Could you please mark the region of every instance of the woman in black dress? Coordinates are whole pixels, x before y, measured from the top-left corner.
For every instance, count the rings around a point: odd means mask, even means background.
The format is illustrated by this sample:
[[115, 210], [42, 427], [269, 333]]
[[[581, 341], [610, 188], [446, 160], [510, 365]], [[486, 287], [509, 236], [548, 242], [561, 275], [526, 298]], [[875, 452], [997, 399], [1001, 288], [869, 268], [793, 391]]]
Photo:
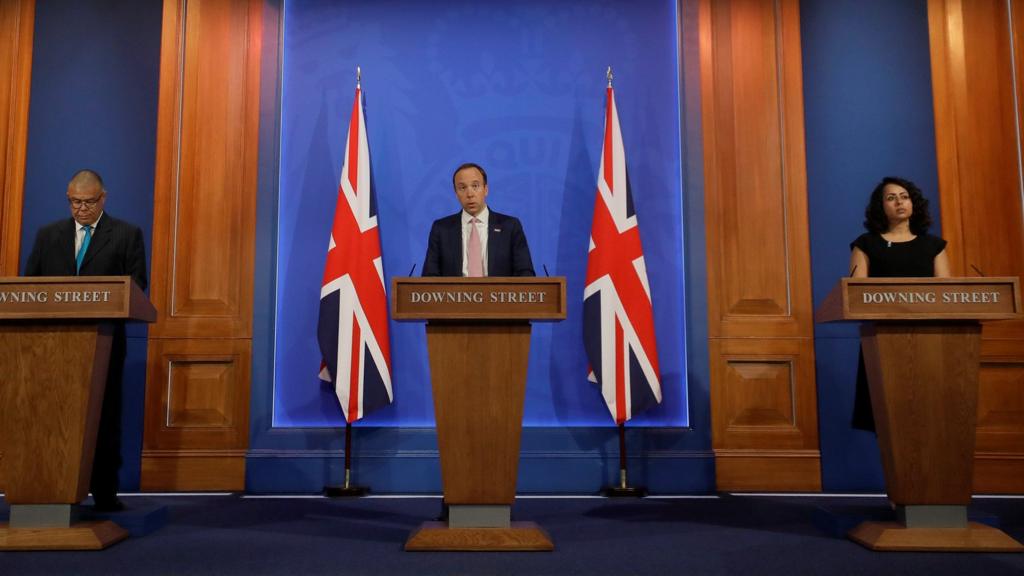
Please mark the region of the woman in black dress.
[[[864, 226], [869, 231], [851, 242], [850, 277], [948, 277], [950, 273], [945, 240], [927, 233], [931, 221], [927, 200], [913, 182], [898, 177], [886, 177], [874, 189], [866, 208]], [[875, 430], [862, 351], [859, 361], [853, 420], [853, 428], [871, 431]]]

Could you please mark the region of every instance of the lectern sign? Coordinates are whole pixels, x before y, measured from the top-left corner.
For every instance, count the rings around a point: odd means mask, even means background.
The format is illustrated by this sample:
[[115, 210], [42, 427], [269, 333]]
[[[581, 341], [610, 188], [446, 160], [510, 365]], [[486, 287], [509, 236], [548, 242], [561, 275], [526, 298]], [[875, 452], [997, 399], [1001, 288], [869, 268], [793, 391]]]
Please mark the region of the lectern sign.
[[127, 318], [130, 301], [130, 279], [126, 277], [76, 277], [71, 280], [65, 278], [32, 277], [28, 278], [0, 278], [0, 317], [7, 320], [53, 318]]
[[825, 301], [816, 316], [816, 321], [844, 320], [927, 319], [961, 319], [984, 320], [1011, 319], [1020, 314], [1019, 305], [1020, 301], [1019, 288], [1016, 278], [844, 278]]
[[565, 318], [565, 283], [559, 279], [539, 277], [486, 277], [467, 282], [465, 278], [445, 278], [429, 277], [394, 279], [392, 293], [392, 317], [397, 320], [449, 319], [541, 320], [559, 320]]

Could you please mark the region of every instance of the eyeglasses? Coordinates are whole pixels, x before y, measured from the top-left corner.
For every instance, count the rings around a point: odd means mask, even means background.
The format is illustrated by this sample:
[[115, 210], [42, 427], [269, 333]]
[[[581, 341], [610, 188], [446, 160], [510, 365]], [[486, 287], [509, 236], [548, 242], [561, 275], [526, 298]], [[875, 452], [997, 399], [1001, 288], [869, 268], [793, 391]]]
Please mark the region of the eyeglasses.
[[94, 207], [102, 198], [102, 196], [97, 198], [87, 199], [68, 198], [69, 203], [72, 207], [77, 208], [84, 206], [88, 208]]
[[469, 185], [460, 185], [456, 188], [458, 192], [466, 192], [467, 190], [471, 190], [474, 192], [480, 192], [484, 185], [479, 182], [474, 182]]

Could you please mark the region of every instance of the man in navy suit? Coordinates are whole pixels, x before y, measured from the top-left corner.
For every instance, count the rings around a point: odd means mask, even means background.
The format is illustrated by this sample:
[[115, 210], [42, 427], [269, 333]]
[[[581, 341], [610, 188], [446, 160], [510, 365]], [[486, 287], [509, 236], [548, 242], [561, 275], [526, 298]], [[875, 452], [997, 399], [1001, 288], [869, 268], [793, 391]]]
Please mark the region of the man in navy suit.
[[[91, 170], [80, 170], [72, 178], [66, 191], [72, 217], [59, 220], [41, 228], [36, 237], [25, 271], [26, 276], [102, 276], [129, 275], [142, 290], [147, 287], [146, 260], [143, 234], [138, 227], [117, 219], [104, 212], [106, 190], [99, 174]], [[117, 511], [124, 508], [117, 497], [118, 473], [121, 463], [120, 450], [121, 390], [126, 347], [126, 339], [123, 322], [115, 325], [111, 343], [111, 352], [95, 451], [90, 487], [97, 511]]]
[[458, 213], [434, 221], [430, 232], [426, 257], [422, 269], [422, 276], [535, 276], [527, 241], [520, 222], [517, 218], [492, 211], [486, 205], [488, 189], [486, 172], [477, 164], [467, 163], [458, 167], [453, 176], [454, 191], [463, 209]]

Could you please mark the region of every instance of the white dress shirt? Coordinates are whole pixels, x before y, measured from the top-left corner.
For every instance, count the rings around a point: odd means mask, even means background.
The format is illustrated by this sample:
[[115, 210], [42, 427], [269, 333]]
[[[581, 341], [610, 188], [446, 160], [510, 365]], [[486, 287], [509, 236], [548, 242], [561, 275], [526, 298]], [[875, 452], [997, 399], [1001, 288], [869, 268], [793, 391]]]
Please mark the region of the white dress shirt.
[[[487, 246], [488, 232], [489, 210], [485, 205], [475, 218], [480, 221], [476, 224], [478, 234], [480, 238], [482, 254], [482, 272], [483, 276], [488, 276], [488, 253]], [[463, 256], [462, 261], [462, 273], [464, 277], [469, 276], [468, 251], [468, 244], [472, 223], [474, 217], [464, 210], [462, 212], [462, 252]]]
[[[75, 222], [76, 228], [75, 243], [74, 256], [76, 257], [85, 237], [85, 226], [76, 221]], [[95, 222], [90, 225], [92, 229], [92, 234], [95, 234], [96, 228], [100, 219], [101, 219], [104, 213], [100, 213]]]

